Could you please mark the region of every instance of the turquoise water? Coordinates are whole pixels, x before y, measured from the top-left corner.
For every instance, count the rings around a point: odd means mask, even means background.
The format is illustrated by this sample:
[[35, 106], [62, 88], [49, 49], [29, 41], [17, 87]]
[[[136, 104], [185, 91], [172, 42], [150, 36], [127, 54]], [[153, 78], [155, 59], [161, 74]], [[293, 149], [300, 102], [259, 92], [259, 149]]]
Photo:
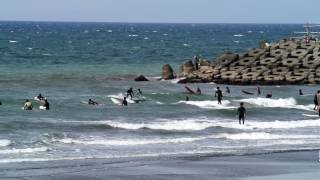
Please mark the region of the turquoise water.
[[[313, 109], [313, 94], [320, 86], [270, 86], [262, 87], [263, 94], [261, 97], [244, 95], [239, 92], [244, 89], [255, 93], [255, 86], [230, 86], [232, 92], [224, 98], [223, 105], [218, 105], [213, 96], [214, 88], [218, 85], [210, 84], [196, 84], [190, 85], [194, 90], [198, 85], [204, 94], [200, 96], [187, 95], [183, 86], [170, 81], [157, 81], [156, 77], [160, 76], [162, 64], [171, 63], [176, 70], [182, 62], [196, 54], [209, 59], [216, 57], [226, 49], [241, 53], [250, 47], [256, 47], [259, 41], [263, 39], [273, 40], [287, 37], [302, 29], [302, 25], [181, 24], [133, 24], [111, 23], [66, 23], [0, 22], [0, 98], [3, 104], [0, 108], [0, 162], [46, 161], [64, 159], [107, 158], [117, 158], [155, 156], [194, 156], [200, 154], [218, 155], [243, 154], [312, 149], [319, 149], [319, 129], [320, 121]], [[138, 104], [131, 104], [127, 107], [117, 106], [110, 101], [111, 96], [121, 97], [129, 87], [141, 88], [146, 101]], [[25, 99], [32, 99], [40, 92], [48, 98], [51, 106], [50, 112], [38, 110], [39, 102], [33, 101], [35, 108], [32, 112], [20, 110]], [[244, 102], [248, 110], [247, 122], [245, 126], [237, 125], [236, 109], [240, 101]], [[151, 78], [151, 82], [135, 82], [131, 79], [138, 74], [144, 74]], [[82, 103], [91, 97], [102, 105], [90, 106]], [[273, 99], [266, 99], [263, 95], [272, 90], [274, 95]], [[297, 96], [298, 88], [303, 88], [305, 96]], [[184, 102], [186, 96], [190, 96], [190, 102]], [[221, 86], [224, 91], [226, 86]]]

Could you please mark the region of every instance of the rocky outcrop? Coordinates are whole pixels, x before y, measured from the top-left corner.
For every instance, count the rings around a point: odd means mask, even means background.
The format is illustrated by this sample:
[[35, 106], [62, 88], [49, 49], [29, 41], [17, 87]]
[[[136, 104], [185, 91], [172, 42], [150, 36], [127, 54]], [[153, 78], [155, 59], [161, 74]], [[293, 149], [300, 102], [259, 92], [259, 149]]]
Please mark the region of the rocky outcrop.
[[139, 81], [137, 82], [142, 81], [149, 81], [145, 76], [141, 75], [137, 76], [134, 80], [135, 81]]
[[165, 64], [164, 66], [163, 64], [162, 71], [162, 79], [167, 80], [174, 79], [175, 77], [174, 72], [172, 68], [169, 64]]
[[252, 48], [242, 55], [230, 52], [226, 52], [217, 58], [211, 61], [199, 59], [196, 69], [192, 60], [185, 61], [182, 65], [178, 77], [183, 79], [180, 83], [207, 82], [212, 82], [224, 84], [237, 84], [241, 85], [258, 84], [266, 85], [281, 84], [316, 84], [320, 83], [320, 42], [316, 41], [306, 42], [302, 39], [291, 39], [289, 40], [283, 40], [273, 43], [260, 43], [260, 48]]

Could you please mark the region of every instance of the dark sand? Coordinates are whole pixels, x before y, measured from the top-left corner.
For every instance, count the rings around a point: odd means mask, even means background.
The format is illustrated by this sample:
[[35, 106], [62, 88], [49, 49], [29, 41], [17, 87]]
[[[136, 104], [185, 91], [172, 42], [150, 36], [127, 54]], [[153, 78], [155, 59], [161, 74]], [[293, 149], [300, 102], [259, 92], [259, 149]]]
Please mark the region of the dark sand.
[[257, 155], [235, 156], [213, 157], [203, 156], [188, 158], [155, 158], [133, 159], [128, 159], [124, 161], [104, 159], [73, 160], [67, 161], [36, 162], [0, 164], [0, 179], [24, 179], [51, 180], [69, 179], [73, 180], [90, 179], [134, 180], [170, 180], [174, 179], [189, 180], [212, 180], [243, 179], [252, 180], [259, 179], [263, 180], [268, 179], [300, 179], [304, 178], [307, 180], [319, 179], [320, 171], [320, 164], [318, 160], [318, 151], [302, 151], [298, 152], [288, 152]]

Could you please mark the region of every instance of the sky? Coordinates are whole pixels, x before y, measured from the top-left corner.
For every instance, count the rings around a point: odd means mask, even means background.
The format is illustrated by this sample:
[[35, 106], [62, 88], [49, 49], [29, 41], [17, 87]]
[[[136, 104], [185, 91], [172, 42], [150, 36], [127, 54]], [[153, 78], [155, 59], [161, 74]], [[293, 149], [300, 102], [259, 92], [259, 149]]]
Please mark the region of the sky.
[[320, 6], [320, 0], [1, 0], [0, 11], [0, 20], [31, 21], [72, 21], [95, 22], [127, 22], [182, 23], [307, 23], [320, 23], [320, 18], [318, 9]]

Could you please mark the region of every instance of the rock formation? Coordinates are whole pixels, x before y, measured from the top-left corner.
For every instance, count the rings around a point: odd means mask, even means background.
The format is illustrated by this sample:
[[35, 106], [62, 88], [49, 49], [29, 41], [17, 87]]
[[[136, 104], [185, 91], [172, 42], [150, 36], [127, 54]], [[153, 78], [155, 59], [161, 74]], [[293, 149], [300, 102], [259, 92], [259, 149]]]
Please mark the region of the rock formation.
[[[181, 83], [208, 82], [213, 82], [221, 84], [235, 84], [242, 85], [259, 84], [263, 85], [284, 84], [316, 84], [320, 83], [320, 42], [314, 41], [306, 42], [302, 39], [291, 39], [289, 40], [283, 40], [273, 43], [267, 44], [269, 43], [260, 44], [260, 48], [253, 48], [248, 50], [245, 54], [241, 55], [229, 52], [225, 52], [224, 54], [210, 62], [207, 60], [200, 59], [199, 64], [197, 64], [198, 70], [195, 69], [195, 66], [191, 60], [185, 62], [181, 67], [180, 73], [177, 77], [182, 78]], [[163, 79], [169, 79], [173, 77], [173, 73], [163, 73]], [[165, 65], [167, 70], [169, 65]]]
[[141, 75], [138, 76], [133, 80], [138, 81], [149, 81], [145, 76]]
[[164, 66], [163, 64], [162, 71], [162, 79], [167, 80], [174, 79], [175, 77], [174, 72], [172, 68], [169, 64], [165, 64]]

